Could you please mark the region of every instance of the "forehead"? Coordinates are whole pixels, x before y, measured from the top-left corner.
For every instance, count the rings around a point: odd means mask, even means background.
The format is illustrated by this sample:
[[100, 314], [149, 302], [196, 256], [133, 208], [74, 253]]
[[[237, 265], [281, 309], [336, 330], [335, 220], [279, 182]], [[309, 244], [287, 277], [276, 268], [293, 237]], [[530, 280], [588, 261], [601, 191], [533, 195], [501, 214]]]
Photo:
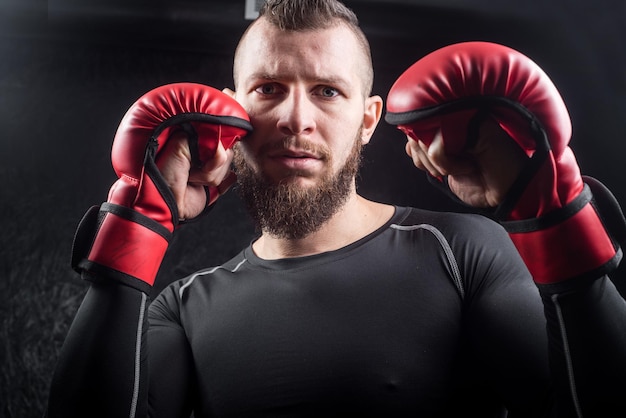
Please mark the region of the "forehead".
[[273, 77], [291, 77], [334, 78], [339, 77], [351, 80], [360, 76], [360, 69], [364, 66], [363, 55], [355, 34], [343, 24], [338, 24], [325, 29], [301, 31], [282, 31], [262, 19], [253, 24], [244, 37], [239, 47], [235, 58], [236, 76], [242, 81], [253, 75], [262, 74]]

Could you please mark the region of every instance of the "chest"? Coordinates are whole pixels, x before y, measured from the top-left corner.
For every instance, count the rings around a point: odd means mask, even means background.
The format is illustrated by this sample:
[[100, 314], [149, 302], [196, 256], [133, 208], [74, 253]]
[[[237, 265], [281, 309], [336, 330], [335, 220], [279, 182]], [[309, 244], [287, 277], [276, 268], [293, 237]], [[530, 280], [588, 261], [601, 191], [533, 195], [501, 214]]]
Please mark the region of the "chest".
[[419, 258], [392, 267], [367, 260], [352, 266], [337, 264], [298, 271], [266, 272], [213, 281], [207, 292], [196, 292], [192, 297], [203, 298], [183, 318], [198, 372], [198, 384], [203, 399], [210, 400], [204, 408], [222, 414], [246, 415], [246, 411], [276, 411], [293, 408], [311, 410], [311, 404], [321, 409], [319, 413], [360, 408], [371, 413], [379, 408], [389, 411], [395, 405], [418, 405], [423, 408], [441, 397], [454, 380], [454, 361], [459, 345], [461, 325], [461, 299], [449, 277], [445, 266], [434, 263], [423, 265]]

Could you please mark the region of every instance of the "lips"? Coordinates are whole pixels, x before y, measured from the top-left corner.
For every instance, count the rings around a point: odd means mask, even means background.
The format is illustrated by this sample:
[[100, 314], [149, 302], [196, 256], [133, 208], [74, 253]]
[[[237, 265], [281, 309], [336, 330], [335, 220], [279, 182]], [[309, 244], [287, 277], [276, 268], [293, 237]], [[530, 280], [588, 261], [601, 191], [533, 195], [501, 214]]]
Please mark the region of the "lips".
[[268, 159], [278, 165], [291, 170], [306, 171], [312, 170], [322, 162], [324, 158], [314, 152], [298, 149], [282, 149], [278, 150], [274, 150], [267, 154]]
[[271, 152], [268, 156], [271, 158], [286, 158], [307, 159], [322, 159], [314, 153], [307, 151], [301, 150], [283, 149], [283, 150]]

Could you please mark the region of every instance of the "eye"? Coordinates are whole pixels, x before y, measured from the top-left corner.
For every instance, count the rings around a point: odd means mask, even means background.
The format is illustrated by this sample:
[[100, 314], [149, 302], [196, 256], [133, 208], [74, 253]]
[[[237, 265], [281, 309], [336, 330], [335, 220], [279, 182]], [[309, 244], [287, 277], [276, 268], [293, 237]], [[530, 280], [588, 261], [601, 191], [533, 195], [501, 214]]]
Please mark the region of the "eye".
[[331, 98], [335, 97], [339, 95], [339, 91], [335, 88], [328, 86], [321, 86], [318, 91], [320, 95], [324, 97], [325, 98]]
[[278, 89], [276, 85], [272, 83], [268, 83], [261, 85], [255, 89], [255, 91], [263, 95], [270, 95], [278, 93]]

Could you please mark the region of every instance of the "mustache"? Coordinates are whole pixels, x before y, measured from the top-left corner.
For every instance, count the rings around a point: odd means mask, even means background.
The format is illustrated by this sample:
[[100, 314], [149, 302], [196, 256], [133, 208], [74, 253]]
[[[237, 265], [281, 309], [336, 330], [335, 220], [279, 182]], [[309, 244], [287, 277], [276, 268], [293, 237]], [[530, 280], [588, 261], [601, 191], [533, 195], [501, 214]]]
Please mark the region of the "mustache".
[[259, 152], [260, 155], [265, 155], [278, 152], [285, 150], [294, 150], [309, 153], [323, 160], [328, 160], [331, 155], [330, 150], [324, 145], [315, 143], [297, 136], [286, 136], [277, 140], [271, 141], [264, 144], [260, 147]]

